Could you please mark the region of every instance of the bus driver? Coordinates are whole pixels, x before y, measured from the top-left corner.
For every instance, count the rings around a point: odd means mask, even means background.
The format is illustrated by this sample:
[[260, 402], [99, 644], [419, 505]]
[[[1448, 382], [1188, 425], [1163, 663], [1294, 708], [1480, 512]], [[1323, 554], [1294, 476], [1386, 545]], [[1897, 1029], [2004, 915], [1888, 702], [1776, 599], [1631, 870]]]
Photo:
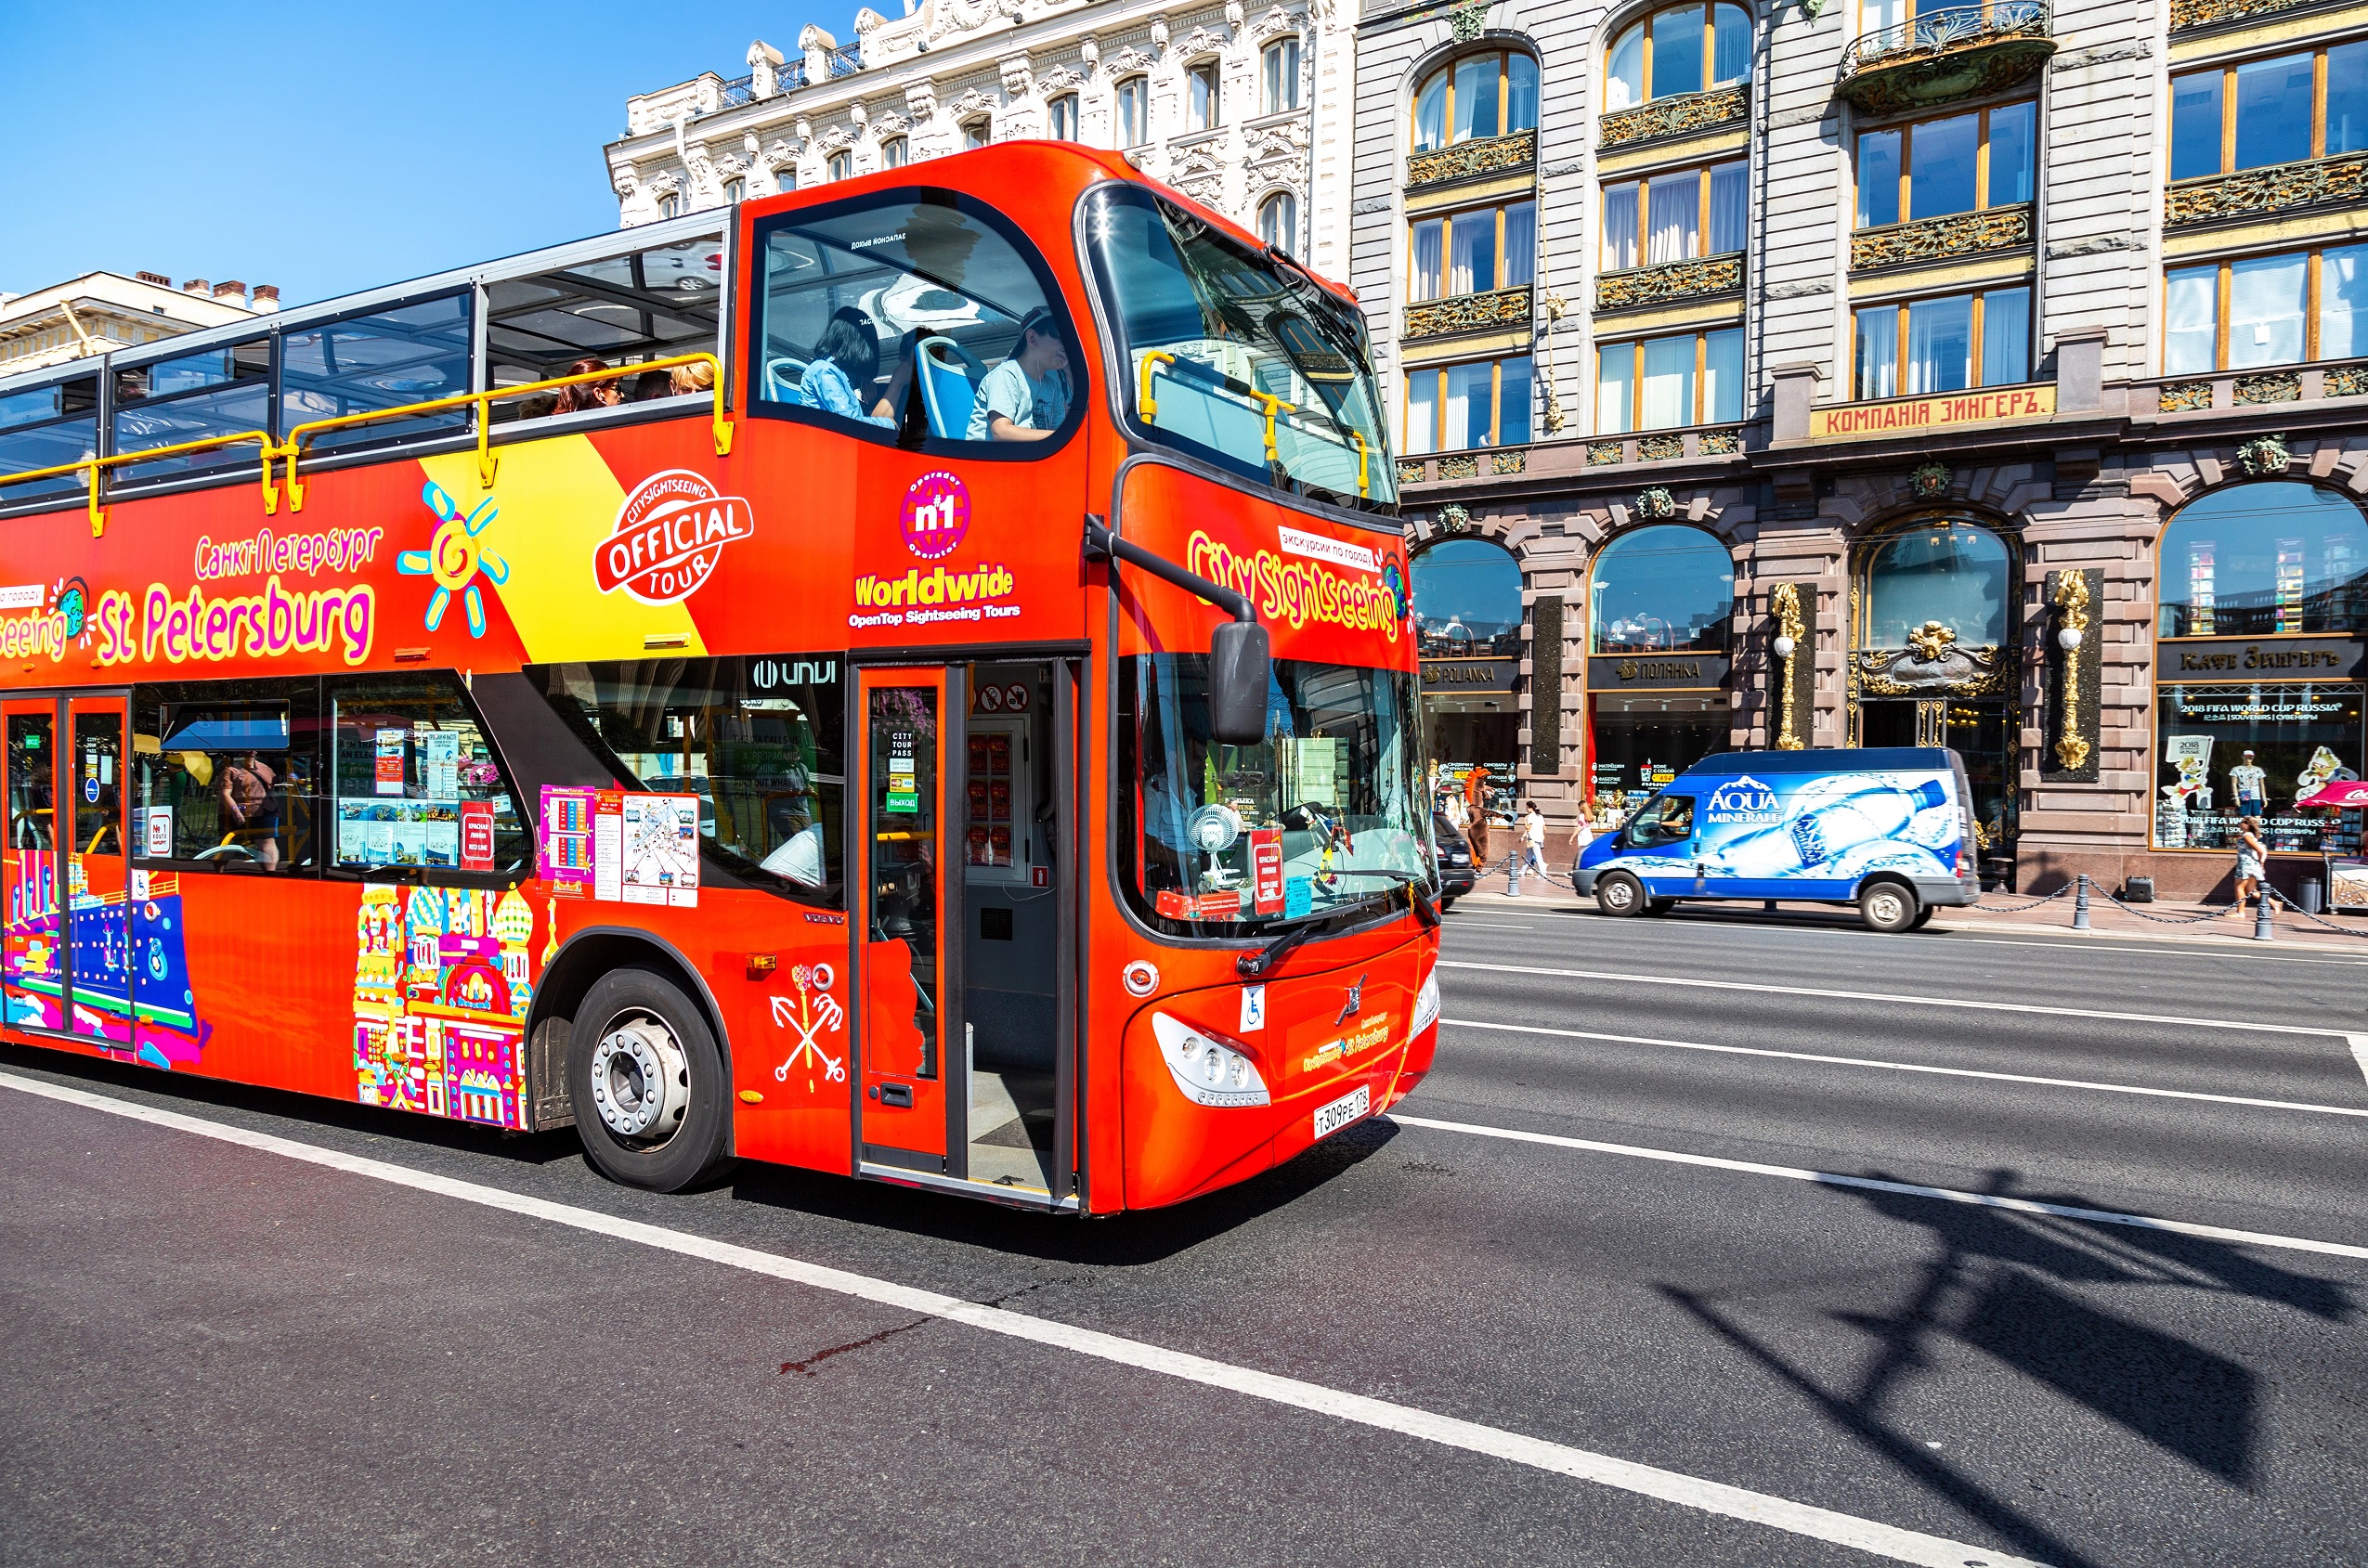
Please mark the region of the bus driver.
[[969, 440], [1042, 440], [1060, 427], [1069, 408], [1068, 355], [1047, 307], [1037, 306], [1023, 317], [1012, 355], [985, 374], [976, 394], [967, 434]]

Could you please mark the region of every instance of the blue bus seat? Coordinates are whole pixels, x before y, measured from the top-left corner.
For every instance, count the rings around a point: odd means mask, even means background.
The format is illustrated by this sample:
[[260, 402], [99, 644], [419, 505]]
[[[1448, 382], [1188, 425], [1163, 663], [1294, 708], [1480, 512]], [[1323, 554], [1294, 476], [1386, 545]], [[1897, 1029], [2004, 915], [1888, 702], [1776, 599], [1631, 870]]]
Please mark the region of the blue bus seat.
[[774, 356], [766, 361], [767, 395], [772, 400], [796, 405], [804, 403], [800, 384], [808, 361], [792, 356]]
[[966, 437], [979, 383], [983, 379], [985, 368], [951, 338], [941, 335], [925, 338], [918, 346], [918, 370], [930, 433], [942, 438], [959, 439]]

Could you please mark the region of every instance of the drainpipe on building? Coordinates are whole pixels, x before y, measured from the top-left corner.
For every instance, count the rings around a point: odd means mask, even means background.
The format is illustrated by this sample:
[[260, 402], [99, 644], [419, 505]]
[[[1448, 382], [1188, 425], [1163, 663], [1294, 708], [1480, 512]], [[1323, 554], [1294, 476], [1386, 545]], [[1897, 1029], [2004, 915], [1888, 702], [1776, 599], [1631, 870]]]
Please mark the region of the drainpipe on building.
[[87, 356], [100, 352], [79, 320], [70, 302], [61, 297], [60, 305], [66, 319], [81, 343], [81, 354]]
[[1297, 253], [1314, 266], [1313, 241], [1319, 184], [1317, 105], [1320, 87], [1321, 29], [1316, 14], [1317, 0], [1310, 0], [1306, 14], [1308, 24], [1308, 89], [1306, 106], [1310, 132], [1308, 162], [1307, 196], [1302, 215], [1302, 243]]

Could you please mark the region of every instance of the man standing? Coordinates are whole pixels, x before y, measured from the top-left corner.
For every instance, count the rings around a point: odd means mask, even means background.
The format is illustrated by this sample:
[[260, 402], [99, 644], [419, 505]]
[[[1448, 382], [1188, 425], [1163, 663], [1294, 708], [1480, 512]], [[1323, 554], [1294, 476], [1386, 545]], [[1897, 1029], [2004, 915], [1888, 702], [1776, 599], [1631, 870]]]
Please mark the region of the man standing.
[[2230, 770], [2230, 781], [2235, 799], [2235, 810], [2239, 817], [2265, 817], [2265, 771], [2256, 764], [2254, 750], [2244, 749], [2240, 763]]
[[1470, 847], [1477, 875], [1485, 875], [1488, 865], [1490, 826], [1485, 800], [1485, 772], [1476, 764], [1464, 780], [1468, 823], [1464, 829]]

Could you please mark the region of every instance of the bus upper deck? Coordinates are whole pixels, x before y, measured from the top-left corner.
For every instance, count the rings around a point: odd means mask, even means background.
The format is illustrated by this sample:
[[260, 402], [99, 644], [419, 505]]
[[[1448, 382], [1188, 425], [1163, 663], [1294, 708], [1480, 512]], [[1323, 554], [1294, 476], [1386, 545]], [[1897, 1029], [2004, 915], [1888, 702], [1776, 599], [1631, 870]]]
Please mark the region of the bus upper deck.
[[1407, 568], [1362, 331], [1350, 303], [1222, 223], [1078, 149], [1015, 146], [607, 237], [0, 382], [0, 649], [9, 815], [0, 1023], [21, 1039], [527, 1130], [576, 1122], [595, 1161], [621, 1180], [679, 1186], [727, 1152], [1090, 1212], [1174, 1200], [1251, 1173], [1404, 1093], [1428, 1061], [1427, 811], [1421, 809]]

